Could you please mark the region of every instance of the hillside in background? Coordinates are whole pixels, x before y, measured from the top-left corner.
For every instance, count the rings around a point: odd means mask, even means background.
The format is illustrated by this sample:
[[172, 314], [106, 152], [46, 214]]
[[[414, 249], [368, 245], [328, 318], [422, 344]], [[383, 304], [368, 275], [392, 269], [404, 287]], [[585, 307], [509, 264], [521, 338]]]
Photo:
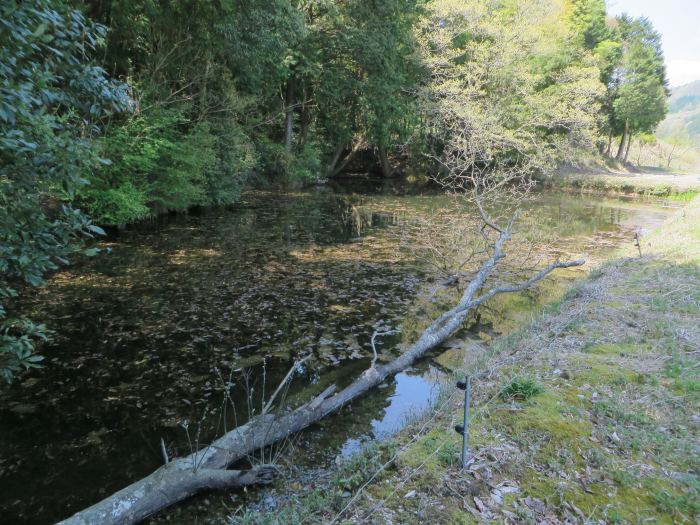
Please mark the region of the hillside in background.
[[667, 118], [659, 125], [658, 132], [658, 136], [663, 139], [674, 137], [690, 138], [694, 143], [700, 143], [700, 80], [679, 87], [673, 88], [671, 97], [669, 101], [669, 112]]

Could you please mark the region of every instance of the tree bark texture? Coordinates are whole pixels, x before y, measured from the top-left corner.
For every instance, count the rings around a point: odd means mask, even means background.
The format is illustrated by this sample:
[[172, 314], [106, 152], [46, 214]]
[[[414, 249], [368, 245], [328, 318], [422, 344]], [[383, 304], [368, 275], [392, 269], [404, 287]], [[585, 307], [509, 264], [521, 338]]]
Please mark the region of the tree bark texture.
[[387, 150], [385, 146], [379, 146], [378, 151], [382, 172], [383, 177], [389, 178], [394, 174], [394, 169], [389, 160]]
[[632, 133], [628, 133], [628, 137], [623, 163], [627, 163], [631, 146], [631, 145], [633, 141]]
[[292, 152], [294, 109], [293, 101], [294, 95], [294, 78], [288, 78], [285, 101], [285, 112], [286, 116], [285, 123], [285, 147], [288, 152]]
[[329, 176], [331, 177], [339, 175], [346, 168], [357, 152], [363, 145], [363, 141], [359, 140], [345, 156], [343, 156], [347, 147], [343, 144], [342, 144], [337, 147], [328, 170]]
[[616, 160], [621, 161], [623, 158], [627, 141], [629, 137], [629, 121], [626, 121], [623, 133], [619, 147], [616, 156]]

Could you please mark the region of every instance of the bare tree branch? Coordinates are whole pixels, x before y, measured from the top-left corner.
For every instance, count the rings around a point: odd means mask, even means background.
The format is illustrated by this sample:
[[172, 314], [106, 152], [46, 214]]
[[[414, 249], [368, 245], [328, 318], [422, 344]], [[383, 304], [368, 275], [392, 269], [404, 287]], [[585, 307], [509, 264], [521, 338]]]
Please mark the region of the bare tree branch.
[[295, 371], [312, 356], [310, 354], [300, 359], [295, 361], [295, 362], [290, 369], [271, 396], [262, 411], [262, 415], [268, 412], [272, 406], [274, 401], [280, 392], [288, 383], [291, 379]]

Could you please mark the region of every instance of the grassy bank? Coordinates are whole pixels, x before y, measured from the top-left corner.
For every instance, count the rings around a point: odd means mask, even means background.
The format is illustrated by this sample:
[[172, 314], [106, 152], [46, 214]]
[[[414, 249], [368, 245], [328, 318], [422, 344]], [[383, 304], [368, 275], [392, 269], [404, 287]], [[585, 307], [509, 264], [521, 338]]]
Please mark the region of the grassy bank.
[[541, 185], [567, 191], [578, 191], [586, 193], [592, 193], [622, 195], [663, 198], [670, 198], [675, 200], [688, 201], [700, 192], [700, 174], [663, 172], [647, 172], [641, 173], [619, 172], [563, 172], [542, 180]]
[[593, 273], [526, 328], [488, 347], [446, 353], [440, 361], [458, 376], [468, 373], [480, 376], [474, 382], [471, 435], [472, 458], [468, 470], [459, 469], [460, 437], [452, 428], [462, 418], [461, 393], [448, 383], [435, 409], [408, 426], [395, 440], [381, 445], [340, 466], [322, 485], [301, 487], [279, 500], [287, 502], [273, 511], [238, 514], [230, 523], [331, 523], [424, 523], [696, 523], [700, 515], [700, 322], [700, 196], [642, 243], [643, 258], [631, 250]]

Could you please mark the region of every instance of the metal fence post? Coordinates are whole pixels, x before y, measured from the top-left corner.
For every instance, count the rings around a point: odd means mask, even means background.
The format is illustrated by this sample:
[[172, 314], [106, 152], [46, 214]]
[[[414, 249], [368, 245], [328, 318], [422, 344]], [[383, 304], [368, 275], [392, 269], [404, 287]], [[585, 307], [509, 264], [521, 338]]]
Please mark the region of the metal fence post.
[[456, 425], [455, 430], [462, 435], [463, 440], [461, 460], [462, 468], [466, 468], [468, 457], [468, 449], [469, 417], [471, 390], [471, 383], [470, 376], [467, 376], [464, 381], [459, 381], [457, 384], [457, 388], [465, 391], [464, 412], [464, 420], [462, 425]]

